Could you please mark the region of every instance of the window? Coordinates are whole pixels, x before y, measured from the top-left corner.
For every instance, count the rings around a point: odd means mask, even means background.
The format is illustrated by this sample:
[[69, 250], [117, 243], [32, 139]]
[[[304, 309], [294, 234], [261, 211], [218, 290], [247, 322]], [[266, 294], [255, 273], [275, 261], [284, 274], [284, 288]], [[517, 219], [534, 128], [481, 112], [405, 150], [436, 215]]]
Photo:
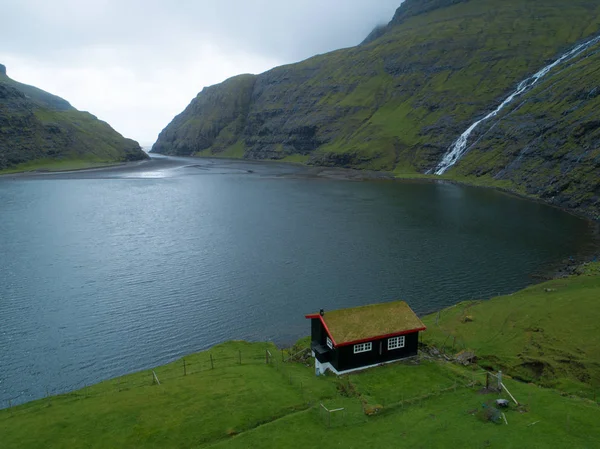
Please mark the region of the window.
[[330, 338], [328, 336], [326, 339], [326, 343], [329, 348], [332, 349], [333, 349], [333, 344]]
[[372, 349], [372, 342], [368, 342], [366, 343], [362, 343], [354, 345], [354, 354], [371, 351]]
[[388, 350], [398, 349], [399, 348], [403, 348], [405, 345], [405, 336], [399, 336], [397, 337], [393, 337], [388, 339]]

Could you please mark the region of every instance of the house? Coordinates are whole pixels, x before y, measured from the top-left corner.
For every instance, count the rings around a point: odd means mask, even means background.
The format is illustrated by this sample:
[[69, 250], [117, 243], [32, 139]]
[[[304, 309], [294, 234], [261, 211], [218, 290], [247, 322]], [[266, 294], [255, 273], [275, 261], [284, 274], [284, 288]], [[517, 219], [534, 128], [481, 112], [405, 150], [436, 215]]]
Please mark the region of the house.
[[405, 301], [397, 301], [326, 312], [322, 310], [317, 314], [306, 315], [306, 318], [311, 320], [311, 347], [315, 363], [316, 374], [320, 375], [328, 369], [338, 375], [417, 355], [418, 347], [418, 333], [427, 329]]

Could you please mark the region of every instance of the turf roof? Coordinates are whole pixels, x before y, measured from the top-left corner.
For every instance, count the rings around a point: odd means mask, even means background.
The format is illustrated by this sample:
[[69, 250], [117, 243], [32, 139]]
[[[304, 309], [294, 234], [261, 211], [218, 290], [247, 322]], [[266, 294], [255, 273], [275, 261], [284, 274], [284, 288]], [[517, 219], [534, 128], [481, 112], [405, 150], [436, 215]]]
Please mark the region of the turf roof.
[[358, 307], [325, 312], [323, 319], [336, 345], [392, 334], [398, 334], [408, 331], [426, 328], [425, 326], [404, 300]]

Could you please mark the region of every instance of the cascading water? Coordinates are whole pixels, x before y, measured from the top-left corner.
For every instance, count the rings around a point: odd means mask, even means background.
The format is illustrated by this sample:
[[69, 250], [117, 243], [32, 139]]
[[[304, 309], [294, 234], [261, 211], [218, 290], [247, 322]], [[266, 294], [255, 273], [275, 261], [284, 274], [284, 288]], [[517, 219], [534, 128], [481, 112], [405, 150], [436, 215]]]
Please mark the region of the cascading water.
[[600, 35], [576, 46], [552, 63], [548, 65], [532, 76], [520, 82], [517, 86], [516, 90], [512, 93], [493, 111], [481, 119], [472, 124], [449, 148], [435, 169], [431, 170], [437, 175], [442, 175], [460, 159], [468, 149], [467, 145], [469, 137], [479, 124], [495, 116], [516, 98], [536, 85], [538, 81], [548, 74], [553, 68], [578, 56], [592, 46], [600, 42]]

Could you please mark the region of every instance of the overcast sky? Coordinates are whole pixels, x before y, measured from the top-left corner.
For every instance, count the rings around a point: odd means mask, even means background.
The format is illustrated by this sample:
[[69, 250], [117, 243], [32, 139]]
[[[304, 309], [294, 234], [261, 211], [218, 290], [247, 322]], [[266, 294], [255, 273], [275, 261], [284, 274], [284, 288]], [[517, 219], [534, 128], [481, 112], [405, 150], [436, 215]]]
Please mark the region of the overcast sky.
[[378, 24], [387, 23], [402, 0], [305, 0], [292, 2], [284, 0], [56, 0], [3, 0], [0, 21], [0, 62], [7, 66], [8, 75], [15, 80], [36, 86], [67, 99], [76, 108], [89, 111], [112, 125], [118, 132], [149, 145], [177, 113], [181, 112], [202, 88], [241, 73], [259, 73], [278, 65], [298, 61], [319, 53], [358, 44]]

